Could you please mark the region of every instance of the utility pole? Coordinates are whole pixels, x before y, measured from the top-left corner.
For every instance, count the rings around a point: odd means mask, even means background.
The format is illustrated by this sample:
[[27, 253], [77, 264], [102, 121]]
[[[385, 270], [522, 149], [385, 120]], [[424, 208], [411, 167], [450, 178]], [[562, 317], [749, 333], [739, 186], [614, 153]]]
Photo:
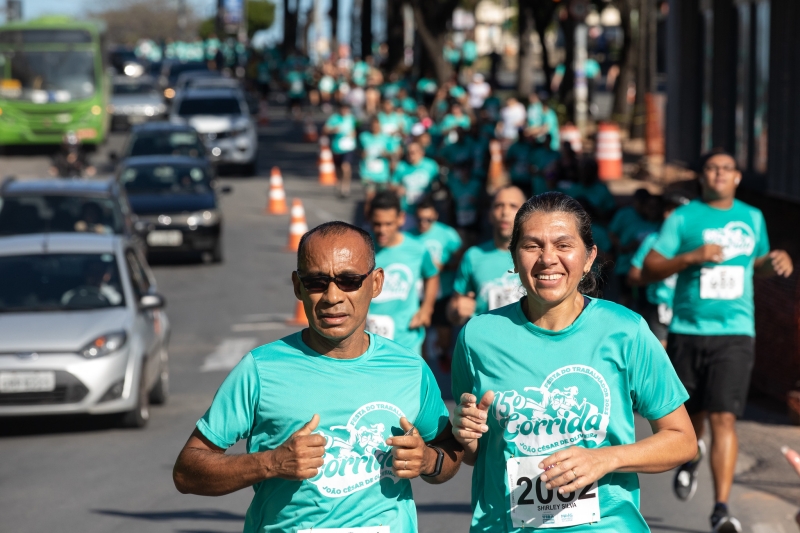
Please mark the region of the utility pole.
[[183, 41], [187, 41], [186, 31], [188, 20], [186, 0], [178, 0], [177, 15], [177, 34], [178, 40]]
[[569, 15], [576, 22], [574, 33], [574, 63], [575, 113], [575, 123], [582, 136], [586, 134], [588, 115], [588, 88], [585, 65], [588, 58], [588, 30], [585, 20], [588, 10], [588, 2], [584, 0], [572, 0], [569, 9]]
[[363, 58], [372, 54], [372, 0], [361, 0], [361, 11], [360, 15], [361, 19], [360, 23], [361, 27], [361, 32], [360, 36], [361, 40], [361, 57]]

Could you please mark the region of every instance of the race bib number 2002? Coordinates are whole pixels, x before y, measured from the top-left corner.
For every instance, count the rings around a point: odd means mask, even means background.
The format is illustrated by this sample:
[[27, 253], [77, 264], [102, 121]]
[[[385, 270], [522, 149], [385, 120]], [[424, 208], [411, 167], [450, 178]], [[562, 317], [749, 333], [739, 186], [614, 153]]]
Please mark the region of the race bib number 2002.
[[600, 508], [596, 482], [570, 494], [561, 494], [555, 489], [547, 489], [545, 484], [539, 478], [543, 471], [537, 465], [548, 456], [534, 456], [532, 457], [513, 457], [507, 461], [507, 470], [510, 492], [510, 508], [513, 525], [520, 528], [549, 528], [570, 526], [600, 521]]

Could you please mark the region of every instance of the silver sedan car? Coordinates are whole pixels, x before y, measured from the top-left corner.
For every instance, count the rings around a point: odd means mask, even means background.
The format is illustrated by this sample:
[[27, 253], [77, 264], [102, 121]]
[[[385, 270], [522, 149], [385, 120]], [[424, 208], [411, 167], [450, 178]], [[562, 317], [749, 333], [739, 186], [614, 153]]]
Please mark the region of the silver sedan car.
[[131, 242], [118, 235], [72, 234], [55, 233], [0, 237], [0, 279], [14, 282], [0, 283], [0, 417], [80, 413], [99, 414], [118, 413], [123, 426], [143, 427], [150, 417], [149, 405], [163, 403], [167, 400], [169, 379], [167, 348], [170, 330], [163, 299], [157, 292], [152, 274], [143, 256]]

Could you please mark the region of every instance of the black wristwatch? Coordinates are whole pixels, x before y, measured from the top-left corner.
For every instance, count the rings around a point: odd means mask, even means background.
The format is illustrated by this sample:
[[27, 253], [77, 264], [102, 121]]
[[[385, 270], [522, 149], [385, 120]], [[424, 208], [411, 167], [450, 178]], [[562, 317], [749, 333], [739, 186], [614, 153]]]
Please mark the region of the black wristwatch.
[[444, 456], [445, 455], [442, 449], [439, 448], [430, 444], [426, 444], [426, 446], [434, 450], [437, 454], [437, 458], [433, 472], [426, 474], [421, 473], [420, 475], [423, 477], [429, 477], [431, 478], [436, 477], [441, 474], [443, 464]]

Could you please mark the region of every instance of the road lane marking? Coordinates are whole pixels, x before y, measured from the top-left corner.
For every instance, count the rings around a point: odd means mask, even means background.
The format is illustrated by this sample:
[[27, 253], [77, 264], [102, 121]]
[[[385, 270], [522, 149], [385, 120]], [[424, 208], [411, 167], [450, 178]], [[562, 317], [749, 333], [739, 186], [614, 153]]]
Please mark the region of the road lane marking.
[[222, 340], [215, 350], [215, 351], [208, 355], [200, 369], [201, 372], [205, 372], [227, 370], [234, 368], [242, 358], [245, 355], [253, 348], [258, 345], [258, 339], [249, 337], [244, 338], [227, 338]]
[[234, 332], [244, 332], [261, 331], [280, 330], [290, 328], [285, 323], [279, 322], [256, 322], [254, 323], [249, 323], [233, 324], [230, 329]]

